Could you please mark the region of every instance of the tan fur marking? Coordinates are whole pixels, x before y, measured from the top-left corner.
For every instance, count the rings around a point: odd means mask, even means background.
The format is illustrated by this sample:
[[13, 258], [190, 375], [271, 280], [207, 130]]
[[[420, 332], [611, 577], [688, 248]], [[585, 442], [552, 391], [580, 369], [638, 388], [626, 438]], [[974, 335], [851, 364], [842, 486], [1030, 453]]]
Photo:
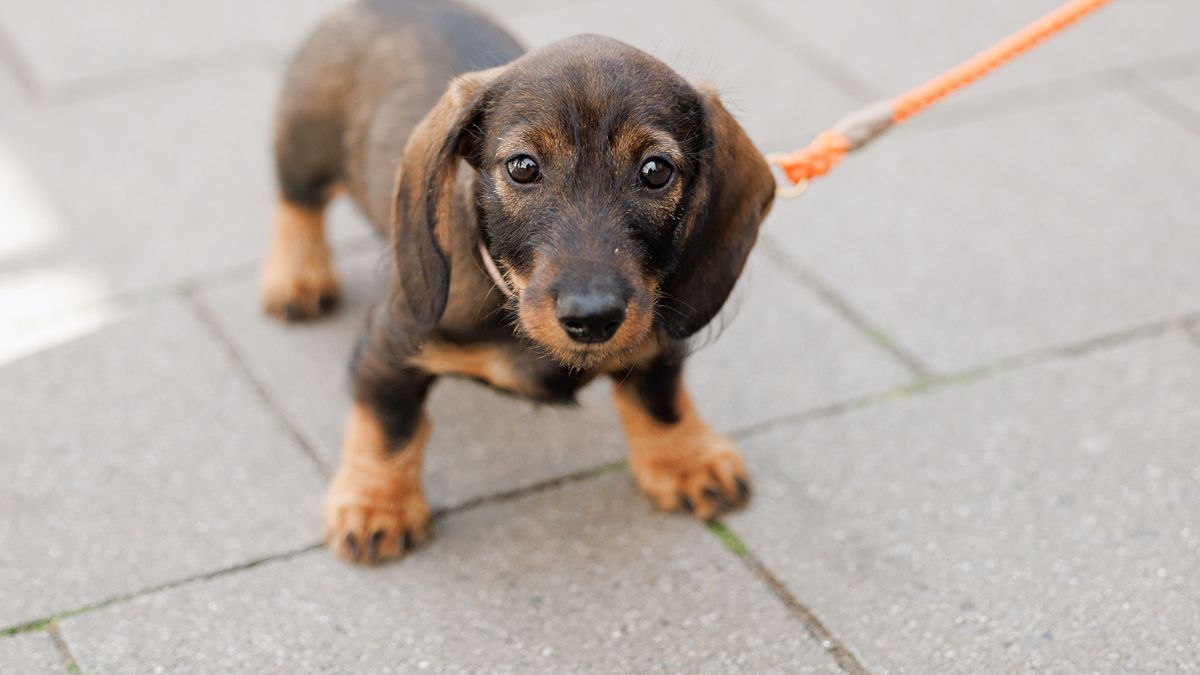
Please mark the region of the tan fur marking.
[[500, 164], [513, 155], [531, 153], [539, 155], [542, 160], [553, 160], [568, 155], [571, 151], [571, 142], [561, 128], [521, 125], [508, 131], [498, 142], [495, 159]]
[[325, 497], [323, 537], [326, 544], [336, 555], [348, 561], [372, 564], [404, 555], [406, 543], [414, 545], [426, 539], [429, 513], [421, 482], [422, 450], [430, 434], [430, 424], [422, 413], [412, 438], [404, 448], [389, 449], [383, 428], [369, 409], [356, 403], [351, 410], [344, 438], [342, 463]]
[[280, 318], [291, 320], [316, 317], [330, 310], [339, 290], [339, 285], [324, 234], [324, 211], [301, 208], [280, 198], [272, 224], [272, 240], [262, 268], [260, 284], [264, 310]]
[[662, 347], [658, 339], [652, 336], [640, 344], [634, 351], [608, 359], [596, 367], [599, 373], [610, 375], [647, 363], [662, 353]]
[[659, 509], [674, 510], [685, 505], [684, 496], [691, 504], [691, 510], [698, 519], [707, 520], [723, 509], [739, 506], [745, 500], [745, 490], [738, 485], [748, 486], [744, 464], [740, 455], [730, 440], [712, 430], [698, 415], [685, 391], [680, 387], [677, 403], [681, 418], [674, 424], [664, 424], [650, 417], [638, 400], [632, 386], [617, 384], [614, 389], [614, 401], [630, 447], [630, 468], [639, 487], [654, 500]]
[[656, 343], [651, 334], [654, 315], [653, 307], [657, 293], [657, 281], [638, 272], [626, 272], [627, 276], [637, 279], [643, 287], [642, 292], [629, 299], [625, 319], [615, 335], [606, 342], [588, 345], [572, 341], [559, 324], [554, 305], [554, 300], [546, 290], [549, 280], [557, 278], [560, 270], [550, 261], [540, 256], [534, 260], [535, 274], [519, 291], [518, 315], [520, 328], [530, 338], [549, 356], [560, 363], [579, 369], [596, 369], [605, 370], [623, 364], [632, 364], [637, 355], [646, 348], [646, 342]]
[[529, 282], [528, 278], [520, 274], [510, 267], [505, 275], [505, 279], [518, 297], [523, 294], [527, 287]]
[[426, 343], [419, 354], [409, 359], [409, 363], [430, 373], [441, 374], [461, 375], [482, 380], [496, 387], [519, 393], [535, 396], [542, 393], [513, 368], [511, 360], [503, 348], [492, 346], [461, 346], [432, 342]]
[[632, 162], [641, 159], [641, 155], [648, 155], [657, 154], [665, 157], [676, 165], [681, 163], [683, 154], [676, 140], [668, 133], [647, 126], [624, 124], [613, 134], [612, 145], [613, 153]]

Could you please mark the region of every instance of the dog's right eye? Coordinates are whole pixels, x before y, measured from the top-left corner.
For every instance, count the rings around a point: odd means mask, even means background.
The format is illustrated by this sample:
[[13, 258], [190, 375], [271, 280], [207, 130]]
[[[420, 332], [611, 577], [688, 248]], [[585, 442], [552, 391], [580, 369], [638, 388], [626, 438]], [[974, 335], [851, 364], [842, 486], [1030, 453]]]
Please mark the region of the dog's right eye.
[[540, 169], [536, 161], [531, 157], [527, 155], [522, 155], [513, 158], [507, 161], [507, 170], [510, 176], [515, 182], [523, 184], [530, 183], [537, 181], [540, 176]]

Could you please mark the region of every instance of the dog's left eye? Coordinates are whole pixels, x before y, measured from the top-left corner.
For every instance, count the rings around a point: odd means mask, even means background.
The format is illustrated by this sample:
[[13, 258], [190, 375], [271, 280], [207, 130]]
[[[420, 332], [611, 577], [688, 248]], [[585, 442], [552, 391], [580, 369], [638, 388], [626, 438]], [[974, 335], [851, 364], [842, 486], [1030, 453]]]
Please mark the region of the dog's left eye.
[[646, 160], [640, 168], [639, 175], [640, 182], [645, 186], [652, 189], [661, 189], [669, 183], [674, 173], [674, 167], [666, 160], [660, 157], [656, 157]]

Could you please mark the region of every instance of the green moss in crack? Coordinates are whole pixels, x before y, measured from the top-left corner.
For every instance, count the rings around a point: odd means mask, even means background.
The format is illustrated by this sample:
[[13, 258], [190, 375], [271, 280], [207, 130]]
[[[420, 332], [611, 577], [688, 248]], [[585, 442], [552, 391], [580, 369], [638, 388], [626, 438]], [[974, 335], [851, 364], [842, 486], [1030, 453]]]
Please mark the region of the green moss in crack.
[[740, 537], [720, 522], [716, 520], [712, 520], [707, 523], [708, 528], [722, 543], [726, 548], [739, 557], [743, 557], [748, 553], [748, 549]]

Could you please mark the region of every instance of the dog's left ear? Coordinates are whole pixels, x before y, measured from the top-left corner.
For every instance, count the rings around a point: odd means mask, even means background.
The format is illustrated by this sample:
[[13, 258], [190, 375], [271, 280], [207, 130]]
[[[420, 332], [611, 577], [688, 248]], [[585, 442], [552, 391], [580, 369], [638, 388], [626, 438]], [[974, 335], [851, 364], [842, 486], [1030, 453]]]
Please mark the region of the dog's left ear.
[[775, 180], [766, 161], [737, 122], [721, 103], [715, 91], [706, 84], [697, 87], [709, 138], [698, 169], [698, 183], [692, 215], [684, 225], [679, 263], [663, 284], [665, 311], [661, 317], [670, 336], [677, 339], [686, 338], [707, 325], [721, 309], [735, 285], [757, 236], [759, 226], [772, 206], [775, 190]]
[[402, 327], [405, 338], [415, 347], [427, 337], [440, 319], [447, 304], [450, 279], [450, 223], [455, 180], [461, 158], [475, 161], [474, 154], [491, 85], [507, 68], [501, 67], [460, 75], [451, 82], [442, 97], [412, 132], [397, 170], [392, 216], [391, 240], [398, 278], [394, 285], [390, 311], [394, 320]]

